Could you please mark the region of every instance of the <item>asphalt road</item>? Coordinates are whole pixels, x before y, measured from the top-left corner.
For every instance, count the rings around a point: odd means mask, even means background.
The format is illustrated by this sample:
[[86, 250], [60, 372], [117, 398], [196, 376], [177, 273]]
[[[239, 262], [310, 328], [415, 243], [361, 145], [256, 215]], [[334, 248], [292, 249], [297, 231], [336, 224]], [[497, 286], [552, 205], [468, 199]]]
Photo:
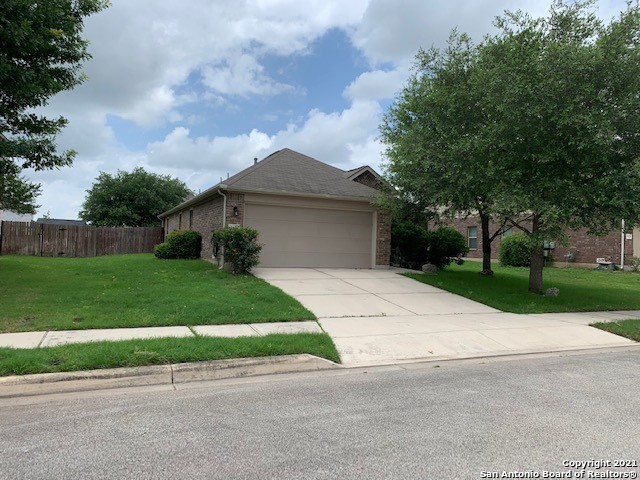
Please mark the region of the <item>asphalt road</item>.
[[[8, 479], [83, 479], [106, 478], [156, 479], [370, 479], [423, 479], [490, 478], [491, 472], [522, 472], [532, 478], [545, 478], [543, 471], [573, 472], [562, 463], [595, 460], [640, 462], [640, 350], [488, 361], [471, 361], [267, 377], [193, 385], [182, 391], [154, 389], [98, 392], [0, 401], [0, 477]], [[584, 479], [591, 472], [626, 472], [638, 475], [638, 468], [586, 467]]]

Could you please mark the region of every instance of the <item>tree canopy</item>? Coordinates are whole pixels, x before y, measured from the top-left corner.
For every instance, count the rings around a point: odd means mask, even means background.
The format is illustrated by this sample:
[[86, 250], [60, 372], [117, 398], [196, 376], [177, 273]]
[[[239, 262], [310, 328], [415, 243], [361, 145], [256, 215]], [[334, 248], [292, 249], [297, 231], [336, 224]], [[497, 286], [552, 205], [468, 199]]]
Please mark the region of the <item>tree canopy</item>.
[[157, 226], [161, 224], [158, 215], [181, 203], [186, 197], [192, 193], [182, 181], [169, 176], [150, 173], [141, 168], [137, 168], [130, 172], [120, 171], [114, 176], [101, 171], [91, 189], [87, 190], [87, 194], [80, 217], [96, 226], [123, 226], [140, 227]]
[[[437, 63], [447, 68], [427, 70], [412, 78], [390, 111], [381, 130], [388, 149], [390, 181], [408, 189], [412, 197], [455, 210], [480, 209], [472, 204], [465, 205], [464, 198], [467, 193], [476, 198], [481, 185], [492, 215], [507, 216], [529, 234], [532, 246], [532, 260], [529, 290], [538, 293], [542, 292], [543, 240], [561, 239], [566, 228], [584, 227], [596, 235], [618, 227], [623, 219], [632, 224], [640, 220], [640, 13], [637, 3], [631, 4], [607, 25], [601, 22], [592, 11], [593, 1], [566, 2], [558, 0], [553, 3], [548, 18], [532, 18], [521, 12], [507, 12], [495, 22], [500, 32], [486, 38], [471, 51], [471, 62]], [[465, 81], [458, 81], [451, 66], [464, 65]], [[409, 130], [396, 129], [399, 120], [408, 119]], [[432, 58], [455, 59], [449, 51]], [[415, 141], [412, 151], [403, 149]], [[388, 134], [388, 126], [393, 127], [394, 136]], [[421, 176], [420, 180], [407, 180], [412, 176]], [[436, 161], [442, 170], [432, 168]]]
[[491, 244], [493, 239], [488, 230], [491, 217], [497, 214], [496, 205], [500, 192], [500, 184], [494, 181], [499, 176], [498, 165], [491, 161], [488, 145], [479, 134], [485, 118], [481, 106], [484, 87], [476, 81], [479, 50], [467, 35], [453, 31], [446, 49], [420, 50], [417, 55], [413, 73], [404, 89], [385, 115], [380, 129], [382, 141], [386, 144], [386, 156], [389, 161], [386, 171], [387, 179], [393, 188], [391, 195], [399, 197], [400, 204], [412, 203], [431, 217], [450, 217], [454, 215], [479, 214], [483, 225], [483, 272], [490, 274]]
[[48, 0], [44, 2], [36, 2], [29, 0], [3, 0], [0, 4], [0, 145], [0, 208], [8, 208], [23, 213], [35, 213], [35, 198], [39, 192], [39, 186], [28, 181], [21, 173], [23, 169], [31, 168], [37, 171], [71, 165], [75, 152], [71, 150], [59, 153], [56, 149], [55, 137], [68, 122], [62, 117], [48, 118], [38, 113], [36, 109], [45, 105], [52, 96], [80, 84], [85, 78], [80, 70], [82, 62], [90, 57], [87, 48], [88, 42], [81, 37], [84, 17], [102, 10], [108, 3], [104, 0]]

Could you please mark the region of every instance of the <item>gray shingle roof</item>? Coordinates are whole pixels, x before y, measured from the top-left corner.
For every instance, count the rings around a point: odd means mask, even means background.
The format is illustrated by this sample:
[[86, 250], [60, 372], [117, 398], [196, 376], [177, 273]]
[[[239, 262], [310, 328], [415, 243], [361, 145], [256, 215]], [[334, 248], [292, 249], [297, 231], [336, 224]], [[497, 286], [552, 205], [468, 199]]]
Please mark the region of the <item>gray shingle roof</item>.
[[199, 203], [216, 194], [219, 189], [230, 192], [246, 192], [318, 196], [367, 201], [373, 200], [378, 194], [377, 190], [349, 179], [345, 177], [345, 171], [286, 148], [273, 153], [257, 163], [206, 190], [192, 199], [190, 199], [160, 215], [161, 218], [188, 206]]
[[377, 190], [344, 178], [345, 171], [289, 149], [283, 149], [272, 154], [253, 166], [231, 177], [223, 182], [229, 191], [274, 192], [319, 195], [341, 197], [359, 197], [364, 200], [375, 198]]

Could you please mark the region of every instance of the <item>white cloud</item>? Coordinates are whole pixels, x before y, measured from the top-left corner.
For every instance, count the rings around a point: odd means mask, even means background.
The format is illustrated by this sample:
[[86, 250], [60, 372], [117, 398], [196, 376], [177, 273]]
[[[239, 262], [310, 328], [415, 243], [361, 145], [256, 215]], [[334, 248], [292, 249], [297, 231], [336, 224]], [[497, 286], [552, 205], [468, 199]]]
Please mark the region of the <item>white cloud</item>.
[[251, 95], [272, 95], [294, 90], [294, 86], [276, 82], [267, 75], [263, 66], [252, 56], [244, 54], [228, 60], [222, 65], [208, 65], [202, 68], [203, 84], [217, 94], [246, 96]]
[[359, 76], [344, 90], [343, 95], [350, 100], [380, 100], [393, 98], [402, 87], [409, 73], [401, 69], [397, 69], [390, 71], [376, 70], [363, 73]]
[[515, 10], [521, 9], [530, 12], [535, 16], [544, 15], [548, 10], [549, 4], [535, 0], [488, 0], [480, 2], [475, 0], [458, 0], [454, 2], [449, 0], [372, 0], [361, 21], [352, 34], [354, 44], [361, 48], [373, 64], [384, 62], [405, 63], [414, 57], [420, 47], [427, 49], [433, 46], [442, 47], [445, 43], [452, 28], [456, 28], [460, 31], [469, 33], [475, 42], [479, 42], [483, 35], [491, 31], [493, 19], [506, 9]]

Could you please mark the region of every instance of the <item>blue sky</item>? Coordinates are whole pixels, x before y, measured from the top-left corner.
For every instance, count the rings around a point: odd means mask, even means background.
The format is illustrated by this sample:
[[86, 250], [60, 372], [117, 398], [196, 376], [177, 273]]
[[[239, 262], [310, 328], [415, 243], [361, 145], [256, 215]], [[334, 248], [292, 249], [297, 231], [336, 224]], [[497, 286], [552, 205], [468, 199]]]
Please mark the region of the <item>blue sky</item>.
[[[492, 19], [507, 9], [521, 9], [539, 17], [547, 13], [550, 3], [533, 0], [271, 0], [162, 0], [112, 0], [112, 7], [86, 20], [84, 35], [90, 42], [91, 59], [83, 67], [89, 79], [77, 89], [57, 95], [45, 109], [47, 114], [67, 116], [70, 123], [58, 140], [60, 148], [73, 148], [79, 152], [73, 167], [45, 172], [28, 172], [30, 178], [44, 185], [37, 216], [48, 212], [55, 218], [77, 218], [87, 190], [101, 171], [113, 173], [138, 167], [179, 178], [196, 192], [208, 188], [228, 173], [233, 174], [278, 149], [288, 147], [345, 170], [367, 164], [380, 171], [384, 156], [376, 134], [383, 113], [408, 77], [412, 60], [420, 47], [443, 46], [452, 27], [469, 33], [475, 40], [492, 31]], [[608, 20], [625, 6], [623, 0], [604, 0], [598, 4], [598, 14]]]

